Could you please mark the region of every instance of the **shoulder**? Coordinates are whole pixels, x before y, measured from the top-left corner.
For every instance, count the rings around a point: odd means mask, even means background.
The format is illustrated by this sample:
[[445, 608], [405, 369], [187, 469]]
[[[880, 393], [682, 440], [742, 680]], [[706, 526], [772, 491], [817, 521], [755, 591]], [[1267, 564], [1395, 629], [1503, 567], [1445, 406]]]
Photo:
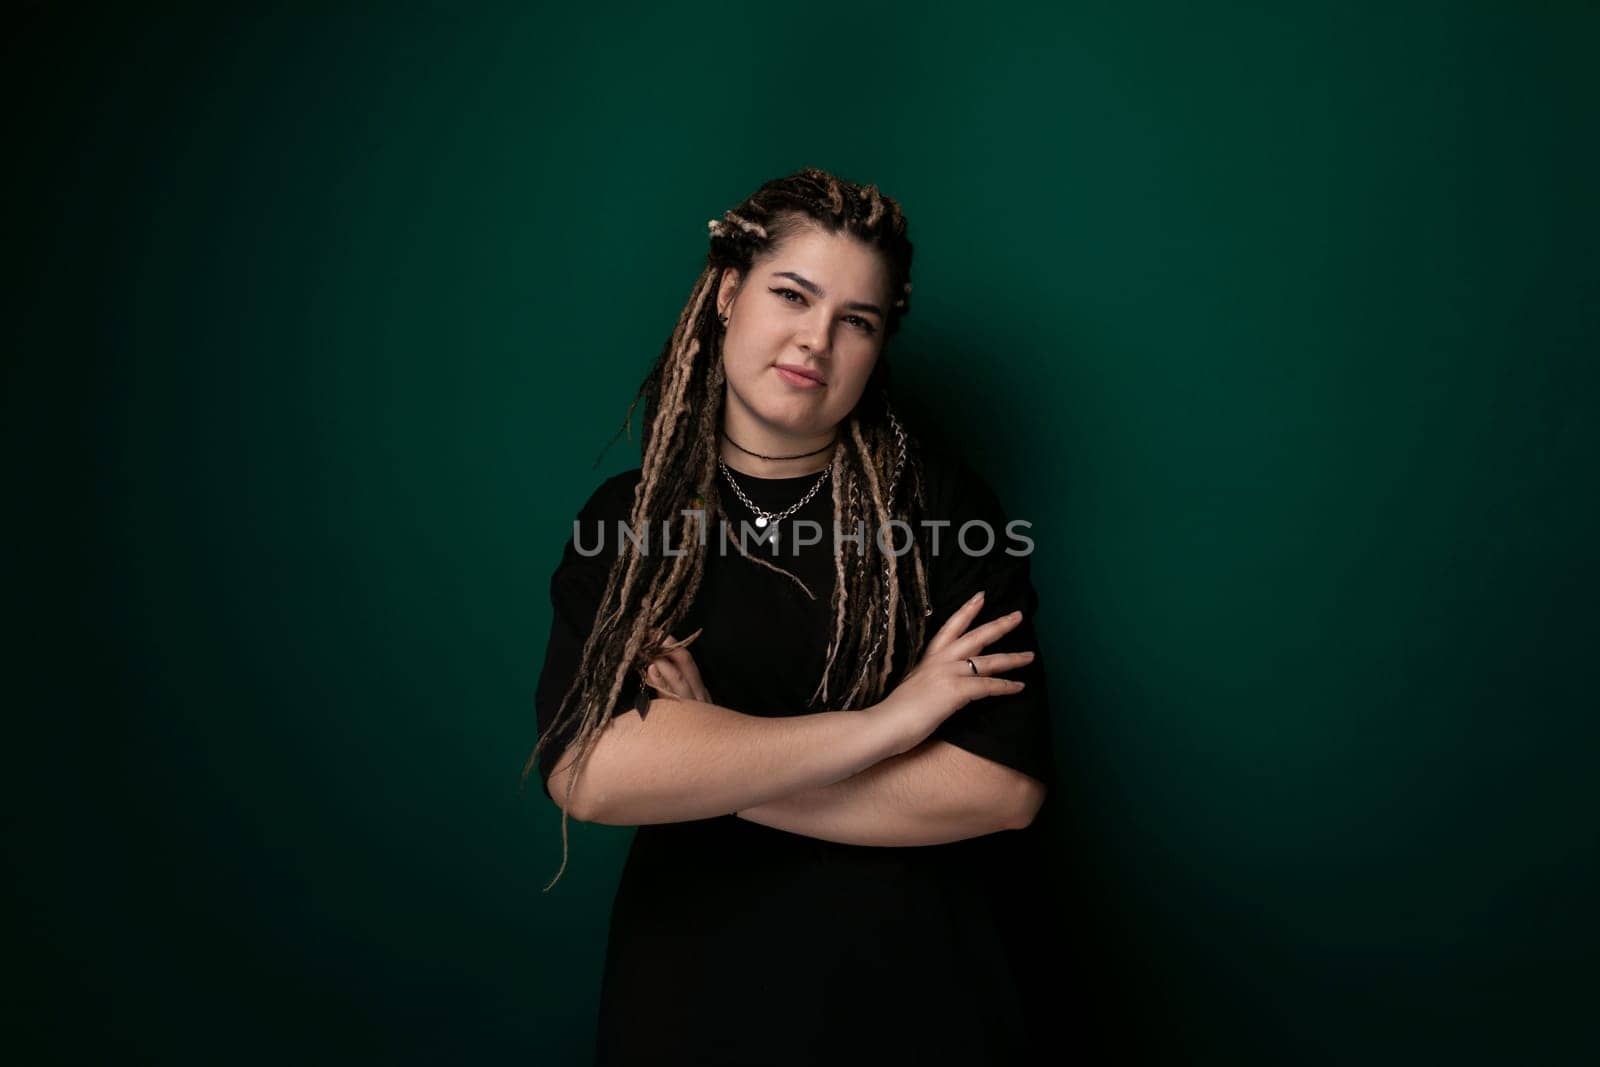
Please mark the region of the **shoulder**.
[[963, 456], [931, 451], [923, 455], [925, 507], [922, 521], [928, 561], [929, 590], [935, 615], [940, 624], [970, 596], [981, 590], [989, 594], [985, 613], [1002, 614], [1017, 607], [1031, 617], [1034, 607], [1029, 564], [1034, 541], [1026, 532], [1031, 524], [1009, 514], [986, 476]]
[[621, 552], [625, 537], [618, 527], [631, 521], [634, 494], [641, 477], [641, 469], [636, 467], [603, 479], [589, 494], [570, 521], [562, 563], [561, 570], [582, 569], [600, 565]]
[[926, 515], [932, 518], [963, 522], [974, 518], [995, 521], [1004, 518], [1005, 509], [989, 481], [975, 466], [962, 456], [936, 447], [923, 447], [919, 453], [922, 463]]
[[590, 493], [569, 523], [560, 560], [551, 576], [551, 593], [557, 605], [577, 619], [589, 617], [598, 602], [613, 559], [621, 554], [626, 538], [619, 526], [631, 520], [634, 489], [640, 481], [641, 469], [634, 468], [604, 479]]
[[580, 509], [577, 517], [581, 521], [609, 521], [629, 518], [632, 513], [632, 505], [637, 487], [641, 479], [643, 469], [635, 467], [606, 478], [591, 493]]

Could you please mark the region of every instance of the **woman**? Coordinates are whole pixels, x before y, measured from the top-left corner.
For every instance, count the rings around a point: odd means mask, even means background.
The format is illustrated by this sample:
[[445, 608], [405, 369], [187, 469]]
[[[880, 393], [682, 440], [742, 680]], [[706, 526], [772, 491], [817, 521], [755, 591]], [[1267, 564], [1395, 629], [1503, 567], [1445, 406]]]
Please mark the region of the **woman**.
[[596, 1044], [599, 1063], [837, 1063], [877, 1057], [967, 1064], [1021, 1061], [1026, 1040], [1017, 970], [1001, 935], [1021, 887], [1008, 847], [1033, 817], [1053, 776], [1042, 665], [1035, 659], [1028, 560], [991, 491], [964, 463], [925, 452], [890, 409], [886, 345], [909, 308], [912, 249], [899, 205], [876, 190], [811, 168], [767, 183], [711, 227], [708, 260], [672, 335], [636, 397], [646, 400], [641, 466], [604, 482], [584, 506], [551, 584], [554, 618], [537, 698], [541, 736], [523, 776], [538, 763], [547, 793], [562, 808], [563, 868], [567, 817], [638, 827], [612, 908]]

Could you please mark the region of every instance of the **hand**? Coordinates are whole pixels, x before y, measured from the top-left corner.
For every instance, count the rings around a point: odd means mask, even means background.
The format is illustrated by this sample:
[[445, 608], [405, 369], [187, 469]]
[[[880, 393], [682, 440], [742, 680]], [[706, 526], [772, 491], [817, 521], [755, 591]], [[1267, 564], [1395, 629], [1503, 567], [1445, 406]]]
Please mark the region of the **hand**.
[[[891, 754], [897, 755], [921, 743], [948, 717], [973, 700], [1022, 691], [1025, 683], [992, 675], [1026, 665], [1035, 658], [1032, 651], [978, 655], [979, 651], [1016, 627], [1023, 619], [1019, 611], [966, 631], [983, 604], [982, 592], [958, 609], [927, 644], [920, 660], [888, 696], [868, 710], [880, 719], [896, 744]], [[975, 675], [968, 659], [978, 668]]]
[[664, 642], [665, 652], [652, 660], [646, 669], [645, 678], [662, 695], [679, 699], [714, 703], [687, 648], [703, 632], [698, 630], [681, 642], [668, 639]]

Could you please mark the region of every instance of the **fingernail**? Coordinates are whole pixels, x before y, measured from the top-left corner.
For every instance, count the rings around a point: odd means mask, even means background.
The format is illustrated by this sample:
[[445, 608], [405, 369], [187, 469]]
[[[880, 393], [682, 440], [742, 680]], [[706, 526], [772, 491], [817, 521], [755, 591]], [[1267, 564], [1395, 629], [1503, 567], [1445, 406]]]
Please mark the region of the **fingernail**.
[[983, 599], [985, 595], [985, 591], [980, 591], [968, 600], [968, 604], [975, 603]]

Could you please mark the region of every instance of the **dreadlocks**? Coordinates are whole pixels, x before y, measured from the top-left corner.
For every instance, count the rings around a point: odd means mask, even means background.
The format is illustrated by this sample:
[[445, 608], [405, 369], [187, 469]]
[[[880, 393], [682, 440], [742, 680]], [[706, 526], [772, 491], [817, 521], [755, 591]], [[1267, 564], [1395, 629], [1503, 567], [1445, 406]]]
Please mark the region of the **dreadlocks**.
[[[632, 503], [631, 529], [667, 529], [677, 550], [642, 554], [635, 540], [614, 559], [575, 677], [521, 773], [524, 785], [546, 743], [558, 732], [570, 733], [575, 758], [568, 772], [569, 796], [632, 671], [640, 674], [662, 651], [693, 602], [705, 569], [705, 537], [699, 521], [714, 529], [722, 512], [717, 482], [720, 433], [724, 402], [723, 327], [715, 311], [714, 290], [727, 267], [747, 278], [752, 262], [776, 250], [804, 226], [852, 236], [880, 252], [888, 269], [891, 299], [884, 326], [886, 344], [910, 309], [912, 247], [899, 205], [872, 185], [858, 186], [814, 167], [768, 182], [720, 219], [710, 220], [707, 261], [662, 351], [636, 394], [613, 441], [630, 427], [636, 405], [645, 401], [641, 472]], [[832, 624], [823, 674], [809, 702], [814, 710], [862, 709], [880, 700], [889, 687], [899, 627], [906, 631], [900, 654], [910, 663], [924, 646], [926, 616], [931, 613], [921, 540], [924, 488], [919, 450], [889, 405], [887, 352], [881, 351], [861, 400], [846, 420], [830, 467], [835, 520], [842, 530], [878, 530], [863, 550], [847, 554], [836, 537]], [[894, 539], [891, 518], [908, 523], [911, 533], [909, 552]], [[565, 871], [568, 815], [562, 812], [563, 861], [548, 891]]]

